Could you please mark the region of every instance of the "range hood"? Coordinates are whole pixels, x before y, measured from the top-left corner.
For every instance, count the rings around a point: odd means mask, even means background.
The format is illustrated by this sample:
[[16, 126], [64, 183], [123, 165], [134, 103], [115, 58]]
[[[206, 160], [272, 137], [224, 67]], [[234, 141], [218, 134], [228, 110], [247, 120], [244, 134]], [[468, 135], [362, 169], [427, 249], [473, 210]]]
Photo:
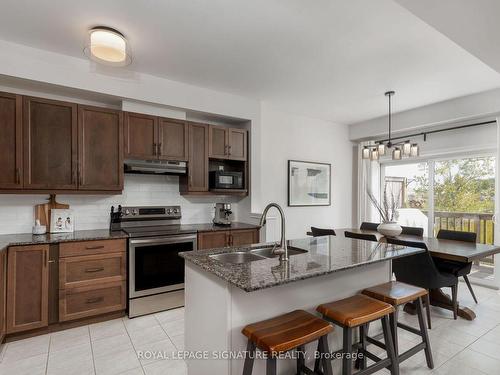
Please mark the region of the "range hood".
[[129, 159], [124, 161], [125, 167], [125, 173], [131, 173], [154, 174], [170, 174], [183, 175], [187, 173], [187, 163], [183, 161], [150, 160], [131, 160]]

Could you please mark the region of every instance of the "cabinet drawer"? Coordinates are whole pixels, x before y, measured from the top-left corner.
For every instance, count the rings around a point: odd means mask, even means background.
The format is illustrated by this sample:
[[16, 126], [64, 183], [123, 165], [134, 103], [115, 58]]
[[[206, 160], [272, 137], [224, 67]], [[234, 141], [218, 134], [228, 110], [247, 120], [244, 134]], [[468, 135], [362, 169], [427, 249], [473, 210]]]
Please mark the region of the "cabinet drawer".
[[61, 258], [59, 264], [59, 288], [62, 289], [90, 285], [94, 285], [99, 283], [123, 281], [126, 277], [126, 259], [125, 252], [119, 252], [117, 253], [103, 254]]
[[125, 282], [117, 282], [113, 283], [100, 284], [99, 286], [90, 286], [60, 290], [59, 293], [59, 321], [66, 321], [102, 314], [115, 311], [124, 310], [126, 305], [126, 295]]
[[60, 258], [72, 256], [78, 256], [98, 254], [126, 251], [126, 239], [118, 239], [116, 240], [98, 240], [94, 241], [72, 242], [60, 243], [59, 248], [59, 254]]

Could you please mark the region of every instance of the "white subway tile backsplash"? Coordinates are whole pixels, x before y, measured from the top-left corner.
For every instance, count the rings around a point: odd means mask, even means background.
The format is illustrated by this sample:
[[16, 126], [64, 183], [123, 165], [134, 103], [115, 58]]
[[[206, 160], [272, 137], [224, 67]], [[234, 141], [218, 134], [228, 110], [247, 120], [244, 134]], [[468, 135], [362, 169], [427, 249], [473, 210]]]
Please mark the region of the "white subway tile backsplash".
[[[214, 202], [233, 202], [233, 212], [237, 212], [237, 198], [229, 199], [225, 197], [193, 197], [185, 198], [179, 194], [179, 176], [125, 175], [124, 188], [122, 195], [103, 196], [99, 195], [57, 195], [57, 201], [69, 204], [74, 211], [75, 223], [75, 229], [79, 230], [109, 228], [109, 210], [112, 205], [180, 205], [183, 213], [182, 223], [199, 223], [210, 222], [213, 217]], [[14, 195], [6, 194], [0, 196], [0, 234], [27, 233], [31, 232], [34, 219], [34, 205], [47, 202], [48, 195]]]

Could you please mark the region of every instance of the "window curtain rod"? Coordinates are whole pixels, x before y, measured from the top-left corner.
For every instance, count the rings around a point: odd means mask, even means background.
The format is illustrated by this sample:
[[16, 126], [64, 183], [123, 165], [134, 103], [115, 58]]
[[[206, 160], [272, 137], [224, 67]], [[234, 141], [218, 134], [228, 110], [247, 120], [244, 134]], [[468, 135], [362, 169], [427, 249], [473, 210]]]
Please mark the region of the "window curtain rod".
[[[432, 134], [449, 131], [467, 128], [485, 125], [492, 124], [496, 123], [496, 120], [491, 120], [489, 121], [481, 122], [477, 123], [462, 125], [452, 127], [448, 128], [435, 130], [427, 131], [405, 135], [406, 136], [391, 137], [391, 140], [398, 140], [416, 137], [419, 136], [423, 136], [425, 142], [428, 134]], [[389, 139], [381, 139], [374, 142], [376, 143], [380, 143], [389, 141]]]

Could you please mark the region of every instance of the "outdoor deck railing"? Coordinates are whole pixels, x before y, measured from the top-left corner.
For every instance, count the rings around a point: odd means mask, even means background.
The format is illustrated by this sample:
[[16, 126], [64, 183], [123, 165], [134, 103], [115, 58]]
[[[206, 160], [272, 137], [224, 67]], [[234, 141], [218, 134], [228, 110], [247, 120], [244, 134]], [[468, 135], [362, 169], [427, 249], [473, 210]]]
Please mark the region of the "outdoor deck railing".
[[[456, 212], [434, 211], [434, 233], [436, 236], [440, 229], [454, 230], [471, 232], [475, 232], [477, 235], [477, 242], [484, 244], [494, 244], [494, 230], [493, 213], [476, 213]], [[482, 262], [489, 263], [493, 263], [493, 256], [482, 259]], [[427, 211], [421, 211], [424, 213], [427, 215]]]

